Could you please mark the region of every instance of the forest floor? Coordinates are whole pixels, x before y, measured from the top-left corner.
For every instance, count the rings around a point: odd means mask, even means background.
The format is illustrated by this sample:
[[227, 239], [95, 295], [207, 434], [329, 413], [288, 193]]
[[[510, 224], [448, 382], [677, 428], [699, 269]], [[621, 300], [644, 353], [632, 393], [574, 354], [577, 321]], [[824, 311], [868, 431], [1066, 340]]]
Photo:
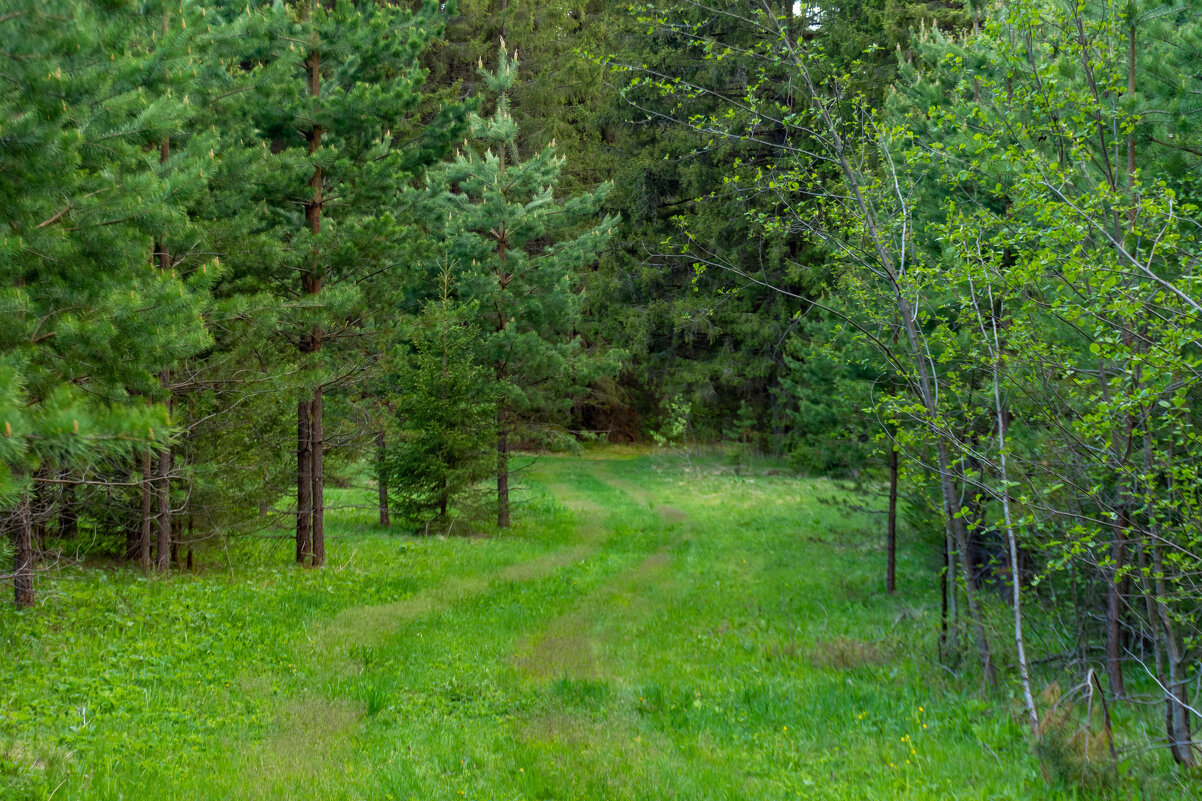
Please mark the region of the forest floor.
[[[883, 594], [881, 518], [853, 510], [849, 492], [825, 480], [800, 480], [759, 466], [736, 471], [722, 460], [606, 448], [580, 456], [533, 458], [523, 471], [524, 492], [514, 529], [490, 538], [415, 537], [379, 530], [368, 507], [331, 511], [329, 562], [321, 571], [289, 567], [286, 542], [244, 541], [232, 555], [215, 549], [197, 572], [150, 580], [128, 569], [68, 568], [43, 583], [44, 600], [34, 612], [0, 611], [0, 797], [45, 799], [480, 799], [1017, 799], [1077, 796], [1046, 788], [1011, 701], [984, 698], [972, 681], [939, 667], [934, 657], [939, 611], [935, 545], [906, 541], [899, 558], [899, 596]], [[331, 491], [332, 504], [370, 505], [368, 488]], [[1122, 797], [1142, 797], [1126, 782]]]

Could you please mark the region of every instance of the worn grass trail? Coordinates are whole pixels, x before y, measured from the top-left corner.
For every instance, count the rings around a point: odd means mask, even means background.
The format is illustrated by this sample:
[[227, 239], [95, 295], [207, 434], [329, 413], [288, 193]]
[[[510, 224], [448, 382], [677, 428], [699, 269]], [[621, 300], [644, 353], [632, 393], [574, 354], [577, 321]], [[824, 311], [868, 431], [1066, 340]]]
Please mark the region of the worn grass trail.
[[[844, 493], [830, 483], [765, 474], [735, 475], [718, 462], [687, 462], [660, 455], [602, 451], [581, 457], [541, 457], [525, 470], [527, 496], [513, 531], [487, 539], [409, 538], [371, 530], [365, 511], [334, 512], [329, 566], [320, 572], [266, 567], [148, 582], [123, 573], [100, 580], [85, 572], [34, 616], [1, 619], [17, 646], [0, 660], [0, 681], [15, 682], [27, 674], [31, 704], [16, 704], [1, 728], [10, 796], [104, 799], [698, 799], [1048, 798], [1015, 720], [931, 663], [937, 608], [928, 547], [910, 542], [900, 558], [901, 601], [881, 593], [879, 522], [848, 510]], [[65, 676], [72, 671], [92, 671], [100, 678], [73, 685]], [[92, 717], [81, 727], [78, 707], [90, 703]], [[103, 691], [113, 701], [96, 706], [93, 696]]]
[[[594, 691], [622, 674], [612, 654], [625, 631], [642, 624], [654, 609], [647, 595], [662, 581], [671, 557], [668, 548], [680, 539], [674, 529], [609, 480], [604, 460], [571, 465], [552, 459], [535, 466], [530, 482], [569, 513], [568, 534], [505, 564], [484, 564], [467, 576], [449, 575], [401, 601], [349, 608], [313, 626], [305, 660], [317, 672], [341, 681], [316, 685], [284, 704], [276, 731], [247, 754], [239, 783], [250, 797], [274, 798], [294, 794], [297, 775], [333, 790], [346, 784], [352, 797], [436, 798], [440, 788], [446, 796], [503, 798], [547, 797], [534, 754], [555, 743], [579, 747], [581, 734], [594, 726], [557, 698], [564, 689]], [[298, 764], [295, 755], [311, 752], [314, 713], [330, 721], [341, 759], [319, 761], [327, 775]], [[392, 716], [421, 693], [432, 706], [428, 729], [402, 749], [390, 739], [404, 723]], [[442, 770], [448, 740], [458, 748], [474, 743], [457, 768]], [[487, 696], [473, 697], [472, 687], [493, 691], [495, 708], [482, 715], [475, 705]], [[361, 754], [388, 753], [383, 765], [353, 766]], [[435, 654], [437, 669], [413, 653], [416, 639], [423, 654]]]

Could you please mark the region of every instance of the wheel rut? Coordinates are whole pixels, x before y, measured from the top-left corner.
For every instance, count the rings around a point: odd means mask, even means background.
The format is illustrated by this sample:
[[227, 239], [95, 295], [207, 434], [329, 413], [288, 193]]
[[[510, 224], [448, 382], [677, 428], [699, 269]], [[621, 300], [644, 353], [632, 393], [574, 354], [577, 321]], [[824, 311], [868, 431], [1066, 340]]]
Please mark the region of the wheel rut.
[[[574, 542], [556, 551], [470, 576], [452, 578], [399, 601], [345, 609], [314, 628], [310, 635], [310, 661], [317, 676], [349, 678], [368, 670], [358, 656], [398, 635], [407, 623], [445, 611], [497, 588], [497, 584], [535, 582], [594, 556], [615, 533], [606, 520], [617, 510], [563, 481], [544, 484], [553, 497], [577, 516]], [[525, 675], [537, 680], [557, 675], [601, 678], [609, 669], [603, 641], [589, 632], [602, 604], [625, 605], [628, 610], [644, 606], [638, 589], [667, 568], [671, 560], [666, 552], [653, 554], [590, 593], [572, 612], [554, 619], [545, 627], [521, 640], [513, 659]], [[328, 753], [348, 752], [366, 714], [349, 699], [331, 699], [315, 694], [306, 694], [281, 704], [272, 733], [244, 755], [244, 774], [252, 786], [273, 791], [320, 769], [296, 756], [308, 753], [314, 742], [324, 742]], [[599, 479], [632, 502], [630, 489], [616, 485], [607, 474]]]

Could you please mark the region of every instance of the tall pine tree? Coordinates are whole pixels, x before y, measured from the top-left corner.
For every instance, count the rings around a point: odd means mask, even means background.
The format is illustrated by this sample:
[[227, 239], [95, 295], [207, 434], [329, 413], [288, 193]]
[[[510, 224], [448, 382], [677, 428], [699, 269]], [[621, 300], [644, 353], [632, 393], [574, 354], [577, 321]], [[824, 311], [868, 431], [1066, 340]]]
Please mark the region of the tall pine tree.
[[355, 377], [364, 363], [364, 340], [380, 317], [373, 312], [404, 284], [403, 268], [409, 265], [411, 213], [400, 204], [401, 190], [417, 171], [449, 150], [450, 138], [462, 131], [452, 113], [426, 113], [418, 56], [437, 30], [440, 14], [431, 2], [415, 13], [388, 2], [326, 4], [304, 0], [284, 8], [278, 6], [254, 12], [261, 20], [228, 63], [231, 72], [243, 71], [250, 91], [233, 94], [221, 103], [234, 147], [227, 159], [241, 168], [225, 176], [242, 201], [213, 211], [225, 215], [230, 270], [219, 294], [272, 295], [277, 325], [274, 340], [292, 347], [292, 371], [283, 386], [295, 394], [297, 471], [296, 556], [298, 562], [324, 562], [324, 481], [327, 395]]
[[595, 220], [609, 184], [561, 201], [553, 194], [565, 160], [556, 154], [553, 143], [523, 161], [518, 148], [519, 132], [510, 107], [510, 95], [517, 80], [517, 54], [509, 55], [502, 40], [495, 72], [479, 68], [479, 76], [496, 100], [493, 113], [487, 117], [472, 115], [472, 138], [448, 165], [432, 172], [430, 178], [446, 245], [446, 261], [456, 272], [459, 297], [479, 304], [483, 331], [478, 343], [478, 358], [492, 367], [497, 395], [497, 459], [498, 527], [510, 525], [509, 454], [514, 438], [562, 414], [583, 385], [606, 367], [606, 360], [587, 353], [575, 331], [581, 311], [581, 269], [595, 261], [615, 221], [611, 217]]
[[201, 271], [186, 280], [169, 267], [163, 271], [153, 243], [181, 226], [183, 202], [199, 188], [200, 163], [188, 157], [162, 164], [159, 144], [190, 114], [187, 97], [146, 79], [162, 73], [170, 58], [187, 58], [171, 31], [150, 37], [143, 15], [133, 9], [97, 10], [86, 4], [60, 0], [49, 4], [24, 2], [0, 20], [0, 59], [7, 79], [0, 93], [4, 133], [0, 138], [0, 231], [0, 308], [8, 321], [0, 337], [0, 433], [3, 437], [0, 499], [14, 506], [17, 603], [32, 603], [31, 478], [46, 483], [54, 472], [89, 468], [108, 458], [128, 458], [130, 446], [161, 448], [169, 429], [162, 405], [145, 403], [164, 398], [160, 371], [208, 344], [200, 314], [207, 278]]

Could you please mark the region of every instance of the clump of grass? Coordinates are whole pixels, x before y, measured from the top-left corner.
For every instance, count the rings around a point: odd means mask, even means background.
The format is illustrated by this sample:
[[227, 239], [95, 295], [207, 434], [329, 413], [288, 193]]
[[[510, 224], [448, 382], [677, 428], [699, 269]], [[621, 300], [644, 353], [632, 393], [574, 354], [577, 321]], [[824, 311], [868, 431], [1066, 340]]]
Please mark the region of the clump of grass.
[[1032, 750], [1040, 762], [1045, 778], [1051, 783], [1078, 787], [1089, 790], [1098, 790], [1110, 786], [1117, 777], [1113, 748], [1113, 735], [1106, 721], [1099, 727], [1094, 726], [1089, 715], [1081, 716], [1071, 698], [1064, 694], [1058, 683], [1054, 682], [1041, 693], [1041, 703], [1045, 708], [1032, 744]]
[[63, 756], [53, 750], [48, 753], [36, 752], [28, 745], [20, 741], [13, 740], [0, 743], [0, 797], [17, 801], [21, 801], [45, 798], [53, 788], [47, 784], [48, 774], [54, 769], [54, 763], [62, 761]]
[[564, 707], [580, 708], [591, 712], [604, 710], [606, 704], [610, 696], [610, 687], [604, 682], [587, 679], [564, 678], [554, 681], [550, 688], [552, 694]]
[[381, 712], [391, 707], [396, 690], [395, 683], [388, 678], [362, 677], [355, 682], [350, 689], [350, 695], [363, 704], [364, 711], [368, 717], [375, 717]]
[[842, 636], [817, 642], [805, 649], [806, 656], [810, 663], [818, 667], [837, 670], [849, 670], [867, 666], [881, 665], [890, 661], [892, 657], [891, 651], [879, 643]]

